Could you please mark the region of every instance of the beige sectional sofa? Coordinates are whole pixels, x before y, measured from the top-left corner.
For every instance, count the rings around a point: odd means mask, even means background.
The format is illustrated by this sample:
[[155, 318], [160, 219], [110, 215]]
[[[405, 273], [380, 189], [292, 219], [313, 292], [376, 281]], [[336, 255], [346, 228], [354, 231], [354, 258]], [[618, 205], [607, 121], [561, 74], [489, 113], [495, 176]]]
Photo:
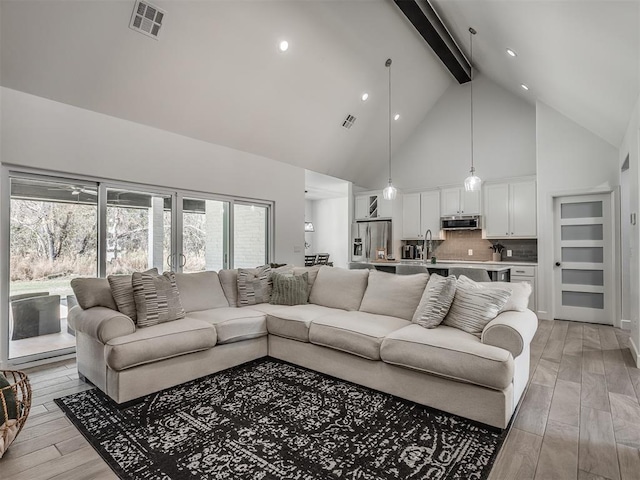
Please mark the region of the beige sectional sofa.
[[[529, 345], [537, 328], [537, 318], [533, 312], [504, 311], [488, 324], [480, 337], [443, 325], [429, 330], [410, 321], [427, 283], [427, 274], [400, 276], [375, 272], [324, 267], [309, 271], [310, 295], [308, 304], [288, 306], [265, 303], [237, 308], [236, 270], [175, 275], [186, 318], [139, 329], [130, 318], [106, 306], [75, 307], [70, 311], [69, 322], [76, 331], [78, 372], [120, 404], [150, 393], [268, 355], [308, 368], [500, 428], [506, 427], [525, 388], [529, 375]], [[93, 298], [105, 298], [109, 284], [105, 280], [91, 284]], [[296, 268], [297, 273], [310, 269]]]

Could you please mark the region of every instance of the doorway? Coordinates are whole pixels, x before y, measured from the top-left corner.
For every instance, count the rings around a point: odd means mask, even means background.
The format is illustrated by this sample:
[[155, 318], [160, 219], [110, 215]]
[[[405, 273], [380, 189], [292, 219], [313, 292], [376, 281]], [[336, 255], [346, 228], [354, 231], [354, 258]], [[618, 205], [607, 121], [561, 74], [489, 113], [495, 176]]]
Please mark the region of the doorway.
[[558, 197], [554, 198], [554, 251], [555, 255], [554, 278], [555, 318], [566, 320], [613, 325], [615, 312], [614, 283], [614, 238], [611, 193], [604, 194]]

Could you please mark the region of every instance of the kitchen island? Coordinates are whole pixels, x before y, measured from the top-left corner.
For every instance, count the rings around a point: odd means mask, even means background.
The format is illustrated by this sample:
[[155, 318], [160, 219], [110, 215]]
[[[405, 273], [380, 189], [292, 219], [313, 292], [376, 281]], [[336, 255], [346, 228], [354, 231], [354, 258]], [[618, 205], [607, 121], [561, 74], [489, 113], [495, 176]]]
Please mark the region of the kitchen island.
[[534, 263], [524, 262], [519, 262], [507, 263], [488, 261], [484, 262], [453, 261], [445, 260], [434, 263], [408, 260], [402, 260], [398, 261], [373, 261], [351, 262], [348, 268], [362, 268], [363, 266], [390, 273], [395, 273], [397, 265], [421, 265], [426, 266], [429, 272], [444, 276], [448, 276], [450, 268], [459, 268], [482, 269], [487, 271], [492, 281], [502, 281], [509, 282], [511, 269], [515, 265], [535, 265]]

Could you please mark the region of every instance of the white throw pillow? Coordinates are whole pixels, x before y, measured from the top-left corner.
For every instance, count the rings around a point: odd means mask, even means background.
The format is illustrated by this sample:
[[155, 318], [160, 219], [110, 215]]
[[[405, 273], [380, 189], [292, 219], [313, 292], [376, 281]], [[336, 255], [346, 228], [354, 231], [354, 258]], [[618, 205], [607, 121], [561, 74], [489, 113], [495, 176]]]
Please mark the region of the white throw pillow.
[[413, 316], [412, 321], [425, 328], [435, 328], [441, 323], [449, 311], [455, 296], [456, 288], [456, 278], [453, 274], [445, 278], [436, 274], [431, 274], [419, 304]]
[[486, 288], [461, 274], [457, 282], [455, 296], [449, 312], [443, 321], [443, 325], [454, 327], [479, 337], [487, 324], [496, 317], [511, 296], [511, 289], [505, 288]]
[[528, 309], [529, 299], [532, 292], [532, 288], [530, 284], [526, 282], [483, 282], [478, 285], [487, 288], [493, 288], [510, 289], [512, 293], [509, 299], [499, 313], [507, 311], [514, 311], [523, 312]]

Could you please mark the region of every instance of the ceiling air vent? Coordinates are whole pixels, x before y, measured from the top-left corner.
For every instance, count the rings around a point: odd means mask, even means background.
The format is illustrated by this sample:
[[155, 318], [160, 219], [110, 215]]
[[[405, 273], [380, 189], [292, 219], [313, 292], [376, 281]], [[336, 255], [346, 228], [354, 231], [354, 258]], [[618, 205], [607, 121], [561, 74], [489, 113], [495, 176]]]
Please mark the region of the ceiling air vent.
[[130, 28], [155, 39], [157, 39], [160, 29], [162, 26], [164, 18], [166, 12], [151, 4], [145, 1], [137, 0], [134, 6], [134, 8], [130, 23]]
[[350, 129], [353, 125], [355, 123], [356, 119], [357, 118], [352, 115], [347, 115], [347, 116], [343, 122], [342, 125], [342, 127], [346, 129]]

